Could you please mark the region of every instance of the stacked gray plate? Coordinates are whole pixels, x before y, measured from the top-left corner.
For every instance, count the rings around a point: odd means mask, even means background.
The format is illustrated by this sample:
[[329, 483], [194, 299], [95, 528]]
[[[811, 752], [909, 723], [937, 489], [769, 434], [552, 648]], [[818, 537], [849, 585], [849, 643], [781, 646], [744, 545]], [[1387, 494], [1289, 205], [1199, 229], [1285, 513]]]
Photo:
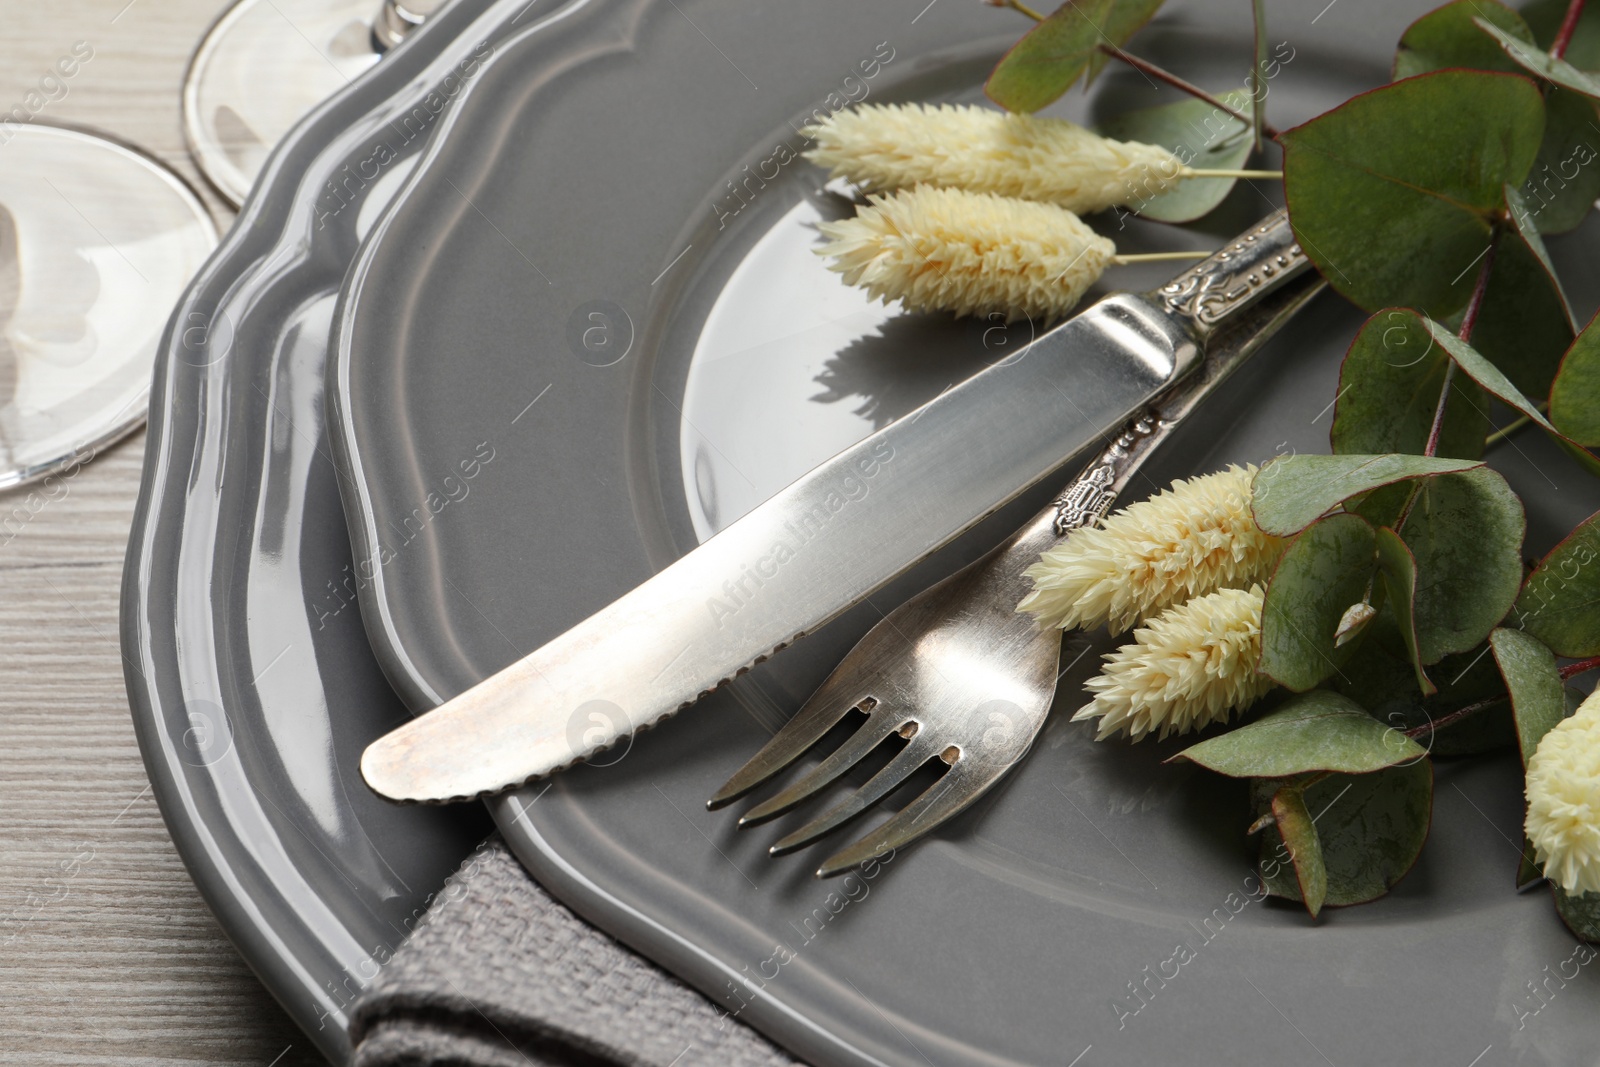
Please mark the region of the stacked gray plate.
[[[130, 691], [157, 794], [196, 880], [254, 967], [333, 1057], [344, 1055], [341, 1010], [399, 942], [445, 873], [487, 829], [479, 809], [390, 808], [368, 793], [354, 768], [365, 742], [533, 649], [713, 533], [812, 465], [1028, 340], [1026, 322], [1002, 329], [871, 306], [812, 256], [815, 222], [850, 209], [796, 153], [805, 115], [854, 100], [978, 100], [985, 71], [1022, 28], [1013, 15], [973, 4], [735, 3], [730, 0], [580, 0], [552, 9], [461, 0], [302, 126], [274, 156], [235, 230], [177, 312], [217, 324], [198, 350], [169, 336], [124, 601]], [[776, 728], [883, 610], [990, 545], [1049, 494], [1048, 484], [880, 595], [627, 748], [488, 806], [520, 857], [552, 894], [807, 1060], [822, 1064], [1228, 1063], [1259, 1054], [1337, 1062], [1471, 1062], [1490, 1046], [1507, 1058], [1570, 1060], [1585, 1048], [1586, 991], [1559, 1000], [1522, 1032], [1513, 1008], [1525, 982], [1571, 949], [1547, 903], [1510, 892], [1516, 853], [1495, 844], [1521, 817], [1515, 774], [1496, 761], [1442, 763], [1433, 834], [1419, 865], [1385, 901], [1311, 921], [1290, 906], [1228, 907], [1252, 871], [1243, 795], [1212, 778], [1158, 765], [1173, 745], [1098, 745], [1065, 721], [1105, 642], [1071, 637], [1057, 712], [1025, 766], [975, 808], [873, 872], [830, 884], [811, 879], [820, 851], [774, 861], [764, 850], [786, 827], [741, 833], [703, 801]], [[1360, 316], [1330, 296], [1314, 306], [1190, 426], [1151, 471], [1152, 483], [1286, 450], [1323, 451], [1339, 360]], [[1316, 22], [1291, 14], [1274, 30], [1295, 52], [1272, 88], [1273, 121], [1287, 127], [1387, 78], [1389, 48], [1415, 12], [1348, 0]], [[1196, 0], [1172, 4], [1139, 48], [1205, 85], [1232, 85], [1251, 62], [1248, 9]], [[1271, 208], [1272, 188], [1241, 185], [1204, 225], [1180, 231], [1135, 222], [1115, 234], [1121, 248], [1212, 247]], [[1112, 72], [1059, 113], [1088, 120], [1167, 100], [1137, 75]], [[1534, 550], [1596, 504], [1555, 490], [1529, 504]], [[1520, 441], [1503, 466], [1562, 467], [1540, 442]], [[1196, 954], [1175, 979], [1146, 982], [1182, 942]], [[1147, 288], [1162, 272], [1126, 270], [1105, 284]]]

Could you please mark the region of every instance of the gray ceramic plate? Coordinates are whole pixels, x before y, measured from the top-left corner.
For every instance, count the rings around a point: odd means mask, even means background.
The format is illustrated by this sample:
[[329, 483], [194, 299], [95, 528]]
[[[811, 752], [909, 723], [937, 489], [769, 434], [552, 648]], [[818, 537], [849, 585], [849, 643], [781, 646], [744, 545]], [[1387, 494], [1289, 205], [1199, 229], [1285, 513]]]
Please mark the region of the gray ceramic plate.
[[[768, 4], [594, 0], [524, 32], [487, 64], [365, 246], [343, 294], [330, 387], [367, 627], [388, 678], [419, 711], [467, 687], [581, 619], [826, 456], [982, 365], [1023, 333], [874, 309], [827, 274], [810, 254], [815, 219], [842, 210], [807, 164], [782, 160], [796, 120], [835, 91], [878, 99], [971, 99], [1004, 40], [1022, 30], [1012, 14], [958, 2]], [[554, 894], [808, 1060], [821, 1064], [1229, 1063], [1249, 1059], [1454, 1063], [1571, 1062], [1588, 1053], [1595, 979], [1574, 981], [1524, 1029], [1516, 1024], [1529, 987], [1573, 950], [1547, 899], [1511, 891], [1519, 797], [1506, 760], [1442, 764], [1433, 835], [1420, 864], [1386, 900], [1312, 922], [1291, 906], [1234, 907], [1252, 870], [1242, 794], [1203, 773], [1155, 766], [1174, 746], [1097, 744], [1057, 713], [1025, 767], [977, 807], [866, 880], [821, 884], [808, 875], [830, 842], [783, 861], [763, 854], [786, 825], [743, 833], [702, 803], [895, 599], [968, 558], [1040, 500], [1038, 493], [925, 568], [624, 750], [490, 805], [521, 858]], [[1360, 317], [1330, 297], [1318, 304], [1165, 453], [1154, 480], [1293, 449], [1323, 452], [1339, 358]], [[1419, 8], [1346, 0], [1325, 10], [1274, 15], [1295, 56], [1271, 86], [1272, 118], [1288, 126], [1386, 78], [1391, 45]], [[1178, 2], [1138, 45], [1203, 85], [1228, 85], [1249, 65], [1247, 4]], [[1595, 507], [1593, 487], [1542, 444], [1522, 437], [1495, 457], [1523, 486], [1553, 479], [1530, 505], [1532, 549]], [[1131, 225], [1116, 238], [1130, 248], [1214, 243], [1270, 207], [1262, 192], [1242, 187], [1202, 234]], [[1090, 98], [1094, 112], [1112, 113], [1165, 99], [1136, 75], [1111, 71]], [[1059, 713], [1072, 709], [1102, 647], [1078, 636], [1068, 642]], [[1181, 942], [1196, 954], [1176, 975], [1159, 976]], [[1123, 273], [1109, 284], [1147, 286], [1159, 276]]]
[[425, 910], [428, 897], [489, 828], [480, 808], [400, 809], [373, 798], [353, 768], [363, 746], [406, 716], [369, 652], [346, 579], [351, 559], [322, 414], [323, 359], [335, 296], [361, 236], [415, 159], [442, 111], [527, 2], [460, 0], [354, 86], [314, 112], [274, 154], [238, 222], [182, 298], [161, 342], [151, 410], [145, 476], [130, 542], [122, 607], [126, 679], [141, 750], [172, 837], [210, 907], [257, 974], [332, 1061], [349, 1059], [344, 1010]]

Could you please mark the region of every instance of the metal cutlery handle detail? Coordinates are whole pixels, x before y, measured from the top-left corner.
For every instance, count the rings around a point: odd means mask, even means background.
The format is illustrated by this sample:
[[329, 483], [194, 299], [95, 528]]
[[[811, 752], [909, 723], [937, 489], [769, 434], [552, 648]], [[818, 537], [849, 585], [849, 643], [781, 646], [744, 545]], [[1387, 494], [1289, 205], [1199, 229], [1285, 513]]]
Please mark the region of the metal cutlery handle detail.
[[1294, 238], [1285, 210], [1280, 209], [1219, 251], [1170, 281], [1153, 294], [1168, 311], [1188, 316], [1202, 333], [1207, 333], [1308, 266], [1309, 260]]
[[[1219, 314], [1200, 367], [1139, 410], [1044, 510], [997, 550], [990, 564], [1006, 572], [1005, 581], [1009, 591], [1023, 596], [1032, 585], [1021, 575], [1045, 550], [1074, 531], [1101, 522], [1142, 467], [1182, 421], [1277, 331], [1278, 327], [1323, 289], [1321, 278], [1302, 278], [1307, 262], [1303, 256], [1281, 269], [1275, 269], [1269, 285], [1258, 285], [1248, 300], [1236, 300], [1225, 315]], [[1280, 231], [1270, 219], [1253, 233], [1268, 231], [1274, 240], [1288, 229], [1284, 222]], [[1245, 244], [1251, 234], [1233, 244]]]
[[1098, 522], [1107, 514], [1127, 481], [1142, 463], [1144, 458], [1165, 437], [1163, 420], [1155, 409], [1149, 408], [1132, 418], [1123, 431], [1064, 491], [1051, 505], [1054, 509], [1053, 531], [1058, 538], [1072, 531]]

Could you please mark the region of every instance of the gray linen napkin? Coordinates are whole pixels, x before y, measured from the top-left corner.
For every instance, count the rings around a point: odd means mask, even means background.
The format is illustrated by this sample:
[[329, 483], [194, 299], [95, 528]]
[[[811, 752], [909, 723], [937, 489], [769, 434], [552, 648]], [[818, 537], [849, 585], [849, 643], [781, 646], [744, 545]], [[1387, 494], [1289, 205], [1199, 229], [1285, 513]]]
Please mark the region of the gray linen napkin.
[[356, 1067], [611, 1067], [794, 1067], [798, 1062], [692, 989], [591, 926], [548, 895], [517, 862], [497, 833], [489, 838], [462, 864], [410, 937], [378, 975], [351, 1013]]

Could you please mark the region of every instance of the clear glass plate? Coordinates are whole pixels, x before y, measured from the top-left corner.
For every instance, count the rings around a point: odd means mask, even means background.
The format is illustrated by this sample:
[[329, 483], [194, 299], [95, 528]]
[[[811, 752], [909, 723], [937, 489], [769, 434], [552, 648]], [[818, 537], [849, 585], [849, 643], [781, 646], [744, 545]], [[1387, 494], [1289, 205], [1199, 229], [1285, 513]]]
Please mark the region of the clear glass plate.
[[237, 206], [243, 201], [272, 148], [312, 108], [377, 63], [381, 53], [373, 35], [373, 23], [382, 8], [381, 0], [241, 0], [218, 20], [199, 44], [185, 79], [182, 100], [184, 132], [197, 165], [223, 196]]
[[86, 461], [99, 447], [130, 432], [144, 421], [156, 348], [173, 305], [218, 241], [216, 229], [202, 202], [176, 173], [135, 149], [88, 132], [55, 126], [0, 124], [0, 413], [0, 487], [16, 485]]

